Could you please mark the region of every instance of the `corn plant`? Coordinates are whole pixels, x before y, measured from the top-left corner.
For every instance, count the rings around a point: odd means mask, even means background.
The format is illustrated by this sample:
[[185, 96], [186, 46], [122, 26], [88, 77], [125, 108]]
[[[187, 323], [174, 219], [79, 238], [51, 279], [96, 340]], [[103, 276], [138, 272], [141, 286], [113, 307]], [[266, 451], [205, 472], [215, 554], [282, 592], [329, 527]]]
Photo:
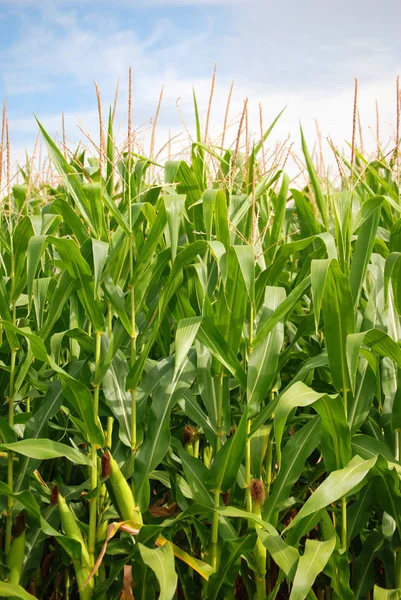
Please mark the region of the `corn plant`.
[[196, 102], [197, 132], [189, 160], [167, 160], [163, 166], [136, 153], [131, 138], [124, 152], [118, 150], [113, 133], [113, 110], [96, 158], [80, 148], [67, 156], [38, 123], [57, 177], [34, 187], [28, 169], [21, 169], [22, 184], [11, 186], [2, 200], [0, 236], [0, 367], [2, 406], [0, 419], [1, 525], [0, 596], [10, 598], [159, 599], [321, 599], [401, 598], [401, 495], [400, 491], [401, 371], [401, 209], [396, 152], [370, 160], [353, 147], [353, 158], [337, 157], [345, 172], [341, 185], [320, 178], [301, 132], [308, 185], [294, 188], [280, 164], [265, 172], [264, 144], [277, 119], [253, 146], [211, 147], [202, 137]]

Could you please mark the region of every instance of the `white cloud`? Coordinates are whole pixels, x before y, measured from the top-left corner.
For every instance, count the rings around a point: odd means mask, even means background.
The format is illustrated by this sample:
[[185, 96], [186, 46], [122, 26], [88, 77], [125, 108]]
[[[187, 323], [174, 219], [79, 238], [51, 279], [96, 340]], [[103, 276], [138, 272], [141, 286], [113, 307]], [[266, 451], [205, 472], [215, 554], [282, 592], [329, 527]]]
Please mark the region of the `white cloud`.
[[[58, 10], [50, 3], [42, 8], [45, 21], [31, 22], [26, 15], [22, 17], [26, 27], [24, 33], [3, 55], [2, 75], [7, 95], [45, 90], [58, 85], [62, 87], [63, 81], [69, 81], [72, 87], [86, 86], [96, 79], [106, 95], [107, 99], [111, 100], [117, 78], [126, 76], [130, 65], [133, 69], [133, 77], [137, 80], [139, 89], [143, 89], [142, 80], [149, 77], [159, 78], [161, 87], [166, 71], [179, 71], [192, 60], [192, 56], [202, 51], [202, 46], [206, 44], [213, 27], [211, 19], [206, 15], [202, 18], [199, 29], [189, 31], [167, 18], [155, 18], [152, 29], [143, 32], [129, 26], [121, 28], [117, 19], [99, 14], [96, 19], [85, 17], [73, 9]], [[29, 57], [29, 61], [22, 61], [20, 57]]]
[[[141, 5], [145, 5], [152, 4], [150, 5], [169, 6], [202, 6], [225, 5], [239, 5], [245, 0], [139, 0]], [[247, 0], [250, 4], [258, 0]]]
[[[139, 8], [144, 8], [151, 6], [163, 6], [167, 7], [174, 6], [184, 6], [197, 7], [219, 5], [234, 5], [239, 4], [245, 1], [251, 4], [259, 0], [134, 0]], [[109, 0], [41, 0], [40, 7], [45, 9], [51, 7], [58, 8], [61, 6], [71, 7], [72, 6], [93, 6], [110, 5]], [[4, 5], [14, 9], [32, 6], [38, 7], [37, 0], [0, 0], [0, 6]], [[132, 0], [114, 0], [113, 6], [128, 6], [132, 7]]]
[[[231, 30], [227, 23], [224, 38], [212, 20], [213, 12], [206, 14], [189, 30], [172, 20], [159, 18], [156, 11], [153, 26], [144, 37], [131, 28], [122, 29], [117, 20], [105, 23], [100, 10], [95, 27], [91, 19], [86, 20], [69, 4], [63, 10], [50, 0], [42, 4], [48, 23], [27, 23], [27, 33], [9, 51], [3, 61], [4, 80], [9, 94], [59, 89], [66, 80], [78, 98], [85, 90], [86, 98], [79, 112], [81, 119], [93, 136], [97, 136], [96, 94], [88, 95], [88, 85], [94, 78], [99, 82], [105, 106], [112, 101], [117, 78], [121, 76], [120, 107], [117, 114], [118, 123], [124, 122], [126, 111], [128, 66], [133, 65], [134, 81], [134, 119], [138, 125], [154, 114], [161, 86], [165, 85], [164, 98], [159, 120], [157, 141], [160, 145], [167, 139], [169, 130], [173, 133], [183, 129], [174, 106], [178, 96], [186, 123], [193, 128], [192, 85], [195, 87], [200, 108], [205, 112], [208, 102], [212, 66], [215, 59], [218, 65], [217, 82], [212, 113], [212, 132], [217, 135], [223, 123], [226, 100], [231, 79], [236, 80], [231, 112], [232, 119], [241, 112], [244, 98], [249, 97], [251, 129], [259, 135], [258, 102], [263, 102], [266, 127], [284, 106], [288, 106], [272, 136], [271, 145], [290, 134], [299, 147], [299, 119], [302, 123], [311, 150], [316, 136], [314, 119], [318, 120], [323, 139], [329, 134], [340, 147], [351, 138], [353, 89], [353, 75], [360, 75], [359, 105], [367, 149], [375, 147], [374, 135], [369, 128], [375, 121], [375, 98], [379, 101], [383, 142], [392, 135], [391, 123], [395, 121], [395, 94], [396, 60], [392, 62], [393, 50], [387, 38], [376, 44], [356, 36], [350, 40], [325, 38], [321, 35], [311, 40], [309, 35], [293, 31], [294, 14], [284, 25], [266, 17], [266, 5], [259, 1], [260, 13], [244, 8], [244, 3], [227, 0], [149, 0], [159, 6], [176, 4], [199, 5], [238, 4], [233, 13], [239, 31]], [[10, 121], [11, 132], [18, 140], [14, 153], [20, 152], [24, 144], [32, 145], [37, 129], [33, 117], [15, 118]], [[50, 112], [46, 107], [38, 115], [50, 134], [60, 130], [64, 99], [60, 93], [57, 110]], [[75, 126], [78, 120], [74, 111], [67, 111], [65, 117], [68, 137], [78, 141], [82, 135]], [[326, 56], [341, 56], [338, 65], [327, 64]], [[341, 77], [329, 77], [328, 73], [336, 67], [341, 72]], [[333, 161], [326, 144], [325, 159]], [[280, 40], [281, 31], [288, 27], [287, 36]], [[29, 64], [21, 61], [21, 56], [29, 57]], [[297, 79], [293, 62], [301, 72]], [[210, 69], [210, 77], [203, 74]]]

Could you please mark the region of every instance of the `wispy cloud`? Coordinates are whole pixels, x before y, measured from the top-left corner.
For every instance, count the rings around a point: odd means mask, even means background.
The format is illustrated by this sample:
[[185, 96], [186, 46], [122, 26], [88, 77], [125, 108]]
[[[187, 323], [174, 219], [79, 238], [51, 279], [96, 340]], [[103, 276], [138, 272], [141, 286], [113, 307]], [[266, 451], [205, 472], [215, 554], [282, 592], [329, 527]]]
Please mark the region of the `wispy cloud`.
[[[227, 5], [235, 5], [246, 1], [249, 5], [255, 3], [261, 0], [135, 0], [135, 8], [146, 8], [150, 6], [171, 7], [175, 6], [182, 7], [188, 6], [193, 7]], [[102, 5], [110, 5], [110, 0], [41, 0], [40, 6], [44, 8], [66, 6], [78, 6], [82, 7], [89, 6], [98, 7]], [[0, 0], [0, 6], [6, 6], [10, 8], [18, 8], [32, 6], [38, 7], [37, 0]], [[114, 0], [113, 7], [126, 6], [133, 8], [133, 4], [132, 0]]]
[[[41, 8], [41, 18], [33, 22], [27, 14], [21, 17], [21, 36], [3, 54], [2, 76], [7, 94], [25, 93], [27, 89], [42, 91], [54, 85], [62, 85], [64, 81], [77, 86], [91, 85], [91, 80], [96, 79], [110, 87], [110, 81], [114, 84], [118, 77], [126, 73], [131, 64], [137, 78], [150, 75], [159, 77], [161, 83], [165, 72], [189, 67], [191, 56], [196, 55], [207, 41], [213, 27], [210, 19], [206, 15], [201, 21], [200, 26], [189, 31], [171, 19], [164, 17], [156, 18], [145, 35], [141, 32], [139, 18], [135, 30], [120, 23], [117, 18], [99, 15], [96, 21], [80, 15], [74, 10], [57, 11], [49, 4]], [[30, 61], [21, 59], [28, 56]]]
[[[9, 99], [12, 133], [18, 146], [32, 142], [37, 127], [30, 113], [34, 110], [53, 134], [60, 126], [60, 113], [64, 110], [69, 134], [75, 140], [82, 134], [75, 127], [78, 113], [91, 132], [96, 132], [96, 115], [93, 79], [98, 80], [105, 105], [112, 102], [117, 78], [121, 76], [119, 122], [125, 118], [127, 89], [126, 76], [130, 64], [134, 74], [134, 116], [137, 124], [144, 122], [154, 113], [161, 86], [165, 84], [164, 99], [159, 121], [158, 139], [163, 143], [170, 128], [173, 133], [182, 128], [175, 104], [179, 97], [182, 112], [190, 127], [193, 123], [192, 86], [196, 89], [200, 107], [207, 108], [213, 64], [217, 61], [218, 75], [212, 118], [216, 125], [212, 131], [217, 134], [222, 123], [228, 90], [232, 79], [236, 82], [231, 114], [233, 118], [240, 113], [245, 96], [250, 99], [252, 129], [258, 133], [258, 100], [263, 101], [266, 124], [288, 103], [288, 108], [279, 123], [272, 141], [289, 133], [298, 140], [300, 119], [310, 140], [315, 138], [314, 119], [318, 119], [323, 138], [330, 133], [340, 145], [350, 137], [352, 116], [353, 76], [360, 77], [360, 112], [365, 127], [366, 143], [375, 141], [367, 125], [374, 121], [375, 99], [379, 99], [383, 137], [392, 133], [386, 122], [394, 122], [394, 79], [401, 68], [398, 37], [381, 34], [373, 14], [371, 0], [366, 0], [365, 12], [357, 15], [353, 6], [347, 8], [352, 22], [343, 22], [347, 2], [340, 0], [323, 14], [315, 0], [300, 8], [297, 0], [287, 0], [285, 20], [282, 4], [253, 0], [249, 2], [230, 0], [147, 0], [133, 4], [119, 0], [112, 6], [101, 1], [49, 0], [35, 5], [28, 0], [0, 1], [0, 5], [12, 6], [12, 18], [3, 11], [3, 18], [11, 18], [17, 33], [2, 51], [1, 79]], [[230, 11], [223, 11], [224, 4], [230, 4]]]

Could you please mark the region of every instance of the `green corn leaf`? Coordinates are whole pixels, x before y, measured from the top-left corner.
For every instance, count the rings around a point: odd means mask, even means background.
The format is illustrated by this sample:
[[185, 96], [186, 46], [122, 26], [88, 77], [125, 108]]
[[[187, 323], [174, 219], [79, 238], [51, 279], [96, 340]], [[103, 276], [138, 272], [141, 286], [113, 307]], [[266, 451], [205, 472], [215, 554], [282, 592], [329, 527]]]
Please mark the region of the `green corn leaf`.
[[271, 426], [261, 426], [251, 435], [250, 442], [250, 454], [251, 472], [254, 477], [258, 479], [262, 479], [263, 467], [264, 461], [270, 438]]
[[121, 289], [113, 281], [112, 277], [108, 274], [106, 274], [103, 282], [104, 288], [105, 293], [112, 306], [112, 307], [117, 314], [120, 320], [126, 331], [130, 335], [131, 333], [131, 323], [127, 309], [125, 305], [124, 295]]
[[27, 251], [27, 269], [28, 291], [28, 296], [29, 304], [31, 303], [33, 291], [34, 281], [36, 274], [38, 264], [44, 250], [46, 243], [46, 236], [32, 236], [29, 241]]
[[367, 460], [362, 460], [359, 456], [355, 456], [345, 468], [337, 471], [333, 471], [313, 493], [303, 506], [297, 515], [286, 528], [287, 531], [297, 525], [300, 520], [324, 508], [333, 502], [349, 494], [364, 480], [366, 476], [376, 463], [377, 457]]
[[[350, 427], [351, 433], [355, 433], [365, 420], [369, 413], [375, 392], [376, 382], [376, 373], [377, 369], [373, 370], [365, 357], [360, 357], [357, 369], [356, 384], [354, 394], [349, 400], [348, 405], [348, 422]], [[351, 378], [351, 386], [353, 382]]]
[[92, 239], [93, 267], [94, 265], [94, 288], [95, 294], [94, 299], [96, 300], [98, 297], [98, 289], [100, 285], [101, 279], [106, 262], [109, 248], [109, 244], [100, 240]]
[[[279, 322], [266, 336], [263, 341], [253, 348], [248, 361], [247, 386], [247, 401], [249, 409], [249, 416], [251, 417], [257, 414], [261, 402], [268, 394], [276, 382], [279, 355], [284, 339], [284, 324]], [[271, 316], [277, 308], [285, 299], [285, 289], [267, 286], [265, 293], [265, 299], [259, 321], [259, 327], [263, 327], [263, 325]]]
[[0, 417], [0, 438], [2, 442], [7, 443], [11, 443], [16, 441], [16, 434], [14, 430], [7, 422], [3, 417]]
[[236, 575], [231, 568], [237, 563], [239, 563], [241, 556], [246, 554], [252, 551], [255, 545], [257, 537], [256, 531], [253, 533], [237, 538], [224, 541], [222, 548], [222, 558], [218, 572], [213, 574], [208, 580], [207, 593], [207, 597], [211, 600], [216, 600], [222, 587], [228, 587], [230, 590], [234, 586]]
[[174, 378], [179, 373], [187, 357], [188, 353], [194, 342], [202, 321], [202, 317], [193, 317], [186, 319], [182, 319], [177, 326], [175, 344], [175, 359]]
[[[207, 189], [203, 194], [202, 199], [203, 218], [205, 226], [205, 230], [208, 242], [212, 237], [212, 233], [216, 202], [216, 199], [219, 193], [222, 193], [220, 190]], [[225, 202], [224, 194], [223, 194], [224, 202]]]
[[361, 290], [367, 267], [369, 263], [375, 240], [376, 234], [380, 219], [381, 211], [381, 202], [371, 215], [360, 227], [358, 236], [352, 260], [350, 275], [350, 283], [354, 304], [358, 305]]
[[319, 233], [319, 227], [311, 204], [298, 189], [290, 189], [291, 194], [294, 199], [297, 211], [298, 220], [299, 220], [302, 238], [306, 238], [315, 235]]
[[178, 454], [182, 463], [184, 473], [195, 499], [197, 503], [209, 507], [213, 507], [213, 498], [205, 483], [208, 475], [208, 470], [204, 463], [187, 452], [183, 449], [182, 445], [177, 443]]
[[334, 240], [331, 234], [327, 232], [323, 232], [311, 237], [288, 243], [282, 244], [278, 250], [273, 263], [269, 268], [269, 282], [272, 284], [276, 282], [278, 278], [280, 278], [288, 260], [292, 256], [307, 248], [313, 244], [316, 244], [320, 240], [324, 243], [329, 259], [337, 259], [337, 251]]
[[401, 590], [397, 589], [385, 589], [375, 585], [374, 587], [374, 591], [373, 600], [399, 600], [401, 597]]
[[46, 362], [47, 360], [47, 355], [46, 348], [41, 338], [34, 334], [21, 328], [17, 327], [11, 323], [3, 321], [1, 323], [5, 330], [13, 333], [13, 334], [21, 336], [27, 339], [29, 342], [32, 352], [37, 359]]
[[[59, 412], [63, 400], [62, 389], [60, 381], [56, 381], [50, 385], [39, 407], [33, 413], [26, 425], [25, 432], [25, 439], [44, 437], [48, 430], [48, 422]], [[38, 464], [27, 457], [20, 458], [15, 480], [14, 483], [14, 489], [19, 491], [23, 485], [26, 475], [31, 473]], [[77, 374], [80, 368], [82, 368], [82, 364], [76, 363], [73, 374]]]
[[4, 582], [0, 582], [0, 596], [10, 599], [13, 598], [18, 598], [21, 600], [35, 600], [35, 596], [34, 596], [29, 593], [25, 591], [23, 587], [17, 584], [13, 584]]
[[164, 457], [168, 450], [170, 443], [170, 436], [169, 419], [171, 411], [178, 401], [182, 396], [184, 390], [190, 387], [195, 376], [195, 368], [192, 355], [185, 362], [178, 377], [174, 377], [172, 369], [164, 375], [159, 384], [157, 396], [154, 396], [149, 415], [147, 434], [143, 443], [138, 450], [135, 461], [135, 479], [136, 489], [138, 494], [144, 484], [149, 473], [155, 469]]
[[194, 261], [197, 256], [202, 254], [206, 247], [206, 243], [199, 240], [189, 245], [184, 249], [178, 253], [166, 283], [161, 294], [159, 303], [158, 316], [159, 321], [163, 316], [168, 304], [179, 285], [182, 275], [183, 269], [190, 265]]
[[273, 534], [258, 528], [257, 533], [259, 538], [267, 549], [273, 560], [289, 579], [292, 580], [295, 574], [298, 562], [299, 562], [299, 554], [296, 548], [286, 543], [281, 536], [276, 533]]
[[169, 229], [171, 248], [171, 253], [172, 259], [174, 262], [177, 252], [177, 248], [180, 228], [185, 206], [185, 195], [181, 194], [166, 194], [164, 197], [164, 202], [166, 211], [168, 228]]
[[122, 352], [117, 352], [112, 361], [107, 371], [103, 377], [103, 391], [109, 407], [119, 424], [119, 430], [118, 432], [120, 440], [127, 446], [131, 447], [131, 398], [129, 393], [125, 389], [125, 382], [129, 370], [128, 363]]
[[245, 411], [241, 418], [241, 420], [235, 433], [223, 446], [217, 454], [214, 460], [206, 480], [207, 487], [212, 490], [226, 491], [232, 487], [235, 481], [244, 455], [245, 449], [247, 430], [247, 411]]
[[326, 230], [330, 229], [329, 228], [329, 224], [328, 207], [327, 200], [323, 193], [319, 180], [308, 150], [302, 129], [301, 127], [301, 136], [302, 148], [309, 176], [315, 197], [316, 203], [324, 223]]
[[246, 376], [240, 363], [235, 353], [227, 343], [217, 327], [209, 317], [205, 316], [203, 318], [197, 334], [198, 340], [208, 348], [218, 361], [222, 363], [232, 374], [235, 377], [244, 385], [246, 385]]
[[267, 254], [272, 262], [277, 251], [277, 244], [282, 235], [282, 231], [284, 222], [286, 205], [290, 180], [287, 174], [283, 174], [283, 176], [280, 190], [275, 200], [275, 209], [274, 218], [269, 237], [269, 249]]
[[46, 319], [43, 324], [39, 332], [41, 337], [44, 341], [48, 338], [55, 324], [61, 316], [64, 307], [77, 285], [77, 281], [71, 277], [66, 269], [60, 276], [58, 280], [52, 297], [49, 303]]
[[237, 228], [239, 224], [249, 212], [253, 204], [257, 202], [261, 196], [269, 190], [279, 178], [281, 174], [281, 171], [277, 171], [272, 177], [270, 174], [265, 175], [257, 184], [254, 191], [245, 197], [240, 203], [237, 210], [235, 212], [231, 217], [232, 222]]
[[394, 299], [398, 314], [401, 314], [401, 287], [400, 283], [401, 267], [401, 252], [391, 252], [391, 254], [387, 257], [385, 265], [384, 274], [384, 286], [386, 303], [388, 302], [389, 288], [390, 277], [391, 279], [393, 292], [394, 294]]
[[83, 184], [82, 189], [85, 196], [85, 205], [87, 206], [92, 218], [98, 238], [107, 238], [106, 229], [106, 224], [104, 210], [104, 204], [102, 200], [102, 186], [98, 183], [86, 183], [88, 184]]
[[65, 444], [58, 443], [48, 439], [25, 439], [9, 444], [1, 444], [2, 448], [34, 459], [45, 460], [64, 456], [73, 463], [85, 465], [91, 465], [92, 461], [87, 456]]
[[314, 308], [315, 324], [316, 334], [319, 330], [320, 316], [327, 275], [331, 262], [330, 258], [327, 259], [313, 260], [311, 264], [311, 289]]
[[282, 457], [281, 467], [278, 475], [272, 487], [271, 492], [262, 509], [263, 518], [276, 526], [278, 514], [283, 503], [289, 497], [293, 484], [298, 480], [307, 459], [319, 443], [321, 434], [320, 427], [320, 418], [318, 416], [311, 420], [292, 436], [285, 446]]
[[73, 234], [76, 238], [79, 244], [83, 244], [88, 237], [88, 233], [78, 215], [67, 201], [61, 198], [58, 198], [52, 202], [51, 209], [55, 211], [62, 217], [64, 226], [67, 223]]
[[384, 331], [377, 329], [371, 329], [371, 330], [348, 335], [346, 342], [347, 360], [350, 380], [354, 390], [356, 383], [356, 376], [360, 352], [363, 344], [367, 346], [372, 350], [381, 356], [387, 357], [391, 359], [401, 368], [401, 347]]
[[322, 303], [324, 318], [324, 330], [331, 374], [337, 391], [345, 391], [350, 389], [350, 380], [348, 372], [346, 348], [347, 336], [353, 334], [355, 325], [354, 320], [353, 303], [348, 278], [342, 273], [338, 264], [336, 261], [332, 261], [328, 269], [326, 279]]
[[343, 273], [348, 273], [350, 261], [351, 247], [352, 223], [352, 214], [353, 194], [349, 191], [335, 191], [332, 196], [333, 213], [335, 225], [336, 238], [338, 249], [338, 261]]
[[41, 515], [40, 508], [33, 495], [29, 490], [24, 490], [20, 492], [13, 492], [9, 486], [5, 482], [0, 482], [0, 493], [5, 496], [11, 496], [16, 500], [21, 503], [30, 519], [36, 524], [40, 526]]
[[321, 417], [321, 449], [325, 464], [329, 472], [337, 470], [346, 466], [352, 458], [350, 433], [347, 421], [343, 399], [339, 396], [332, 398], [327, 396], [323, 396], [312, 406]]
[[88, 440], [92, 443], [102, 447], [104, 443], [104, 437], [100, 426], [99, 419], [95, 419], [93, 408], [93, 398], [88, 388], [82, 382], [68, 374], [61, 368], [48, 356], [50, 365], [59, 375], [63, 390], [64, 395], [68, 402], [82, 421], [84, 426], [84, 433]]
[[166, 543], [162, 547], [154, 549], [150, 549], [138, 542], [138, 548], [143, 561], [155, 574], [159, 583], [160, 589], [159, 600], [172, 600], [175, 594], [177, 583], [177, 576], [175, 572], [174, 557], [173, 549], [170, 544]]
[[84, 192], [82, 184], [76, 172], [72, 166], [68, 164], [61, 152], [38, 120], [37, 121], [46, 144], [51, 159], [57, 170], [62, 177], [67, 188], [74, 200], [80, 212], [82, 217], [94, 234], [96, 231], [96, 226], [86, 201], [86, 196]]
[[298, 381], [284, 392], [278, 402], [275, 413], [274, 426], [278, 459], [281, 464], [281, 443], [286, 422], [289, 414], [296, 407], [303, 407], [308, 406], [316, 402], [326, 395], [323, 393], [317, 393], [303, 383]]
[[222, 336], [234, 354], [238, 349], [245, 319], [247, 304], [247, 288], [239, 260], [238, 256], [234, 249], [231, 247], [225, 256], [226, 265], [225, 263], [226, 273], [224, 287], [220, 294], [216, 304], [215, 313], [215, 323]]
[[141, 279], [148, 268], [151, 261], [153, 259], [154, 253], [158, 245], [162, 243], [162, 235], [167, 223], [167, 215], [163, 204], [162, 208], [159, 211], [156, 218], [149, 231], [145, 241], [140, 251], [134, 270], [132, 283], [137, 283]]
[[234, 245], [233, 248], [237, 256], [238, 261], [247, 292], [249, 300], [253, 305], [255, 301], [255, 248], [251, 245]]
[[304, 554], [300, 557], [295, 574], [290, 596], [290, 600], [304, 600], [307, 596], [309, 591], [314, 583], [317, 576], [325, 567], [330, 557], [334, 550], [337, 538], [333, 537], [326, 541], [320, 541], [307, 539], [306, 541]]
[[11, 300], [16, 301], [24, 288], [26, 283], [26, 274], [27, 252], [29, 241], [34, 234], [32, 223], [28, 216], [24, 216], [17, 224], [13, 233], [13, 245], [15, 281], [14, 289], [11, 289]]
[[303, 294], [310, 285], [310, 275], [294, 288], [284, 301], [280, 304], [270, 317], [263, 325], [258, 332], [253, 341], [253, 346], [258, 345], [264, 338], [282, 319], [287, 318], [301, 298]]
[[374, 505], [376, 500], [374, 492], [374, 485], [370, 482], [362, 488], [358, 497], [347, 510], [347, 528], [348, 544], [356, 535], [360, 534], [362, 530], [365, 526], [369, 518], [370, 513]]
[[104, 319], [102, 309], [100, 302], [94, 300], [95, 296], [95, 290], [90, 267], [81, 254], [77, 245], [73, 240], [61, 239], [50, 236], [47, 239], [56, 249], [60, 255], [71, 277], [77, 281], [77, 292], [86, 312], [96, 331], [100, 332], [104, 331]]
[[186, 390], [183, 395], [183, 399], [179, 401], [179, 404], [182, 409], [184, 414], [190, 418], [198, 427], [201, 427], [207, 439], [213, 448], [216, 448], [217, 440], [217, 432], [215, 426], [214, 428], [208, 417], [202, 409], [199, 403], [191, 392], [191, 390]]
[[384, 542], [384, 538], [382, 533], [374, 530], [375, 531], [371, 531], [364, 544], [361, 552], [355, 560], [352, 581], [352, 588], [357, 599], [366, 597], [366, 594], [372, 589], [374, 582], [373, 562]]
[[226, 197], [222, 190], [216, 190], [215, 201], [215, 217], [216, 239], [224, 245], [227, 252], [231, 244], [230, 243], [229, 219]]

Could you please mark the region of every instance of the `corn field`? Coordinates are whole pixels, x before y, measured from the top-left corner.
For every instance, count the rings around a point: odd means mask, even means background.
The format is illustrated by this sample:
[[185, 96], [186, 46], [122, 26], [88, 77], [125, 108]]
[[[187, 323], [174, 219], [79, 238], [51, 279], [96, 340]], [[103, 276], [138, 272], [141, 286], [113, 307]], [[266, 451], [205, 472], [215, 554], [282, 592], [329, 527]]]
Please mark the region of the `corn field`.
[[[335, 151], [341, 178], [328, 178], [317, 167], [300, 131], [307, 184], [293, 187], [282, 160], [266, 168], [266, 145], [278, 117], [258, 140], [243, 142], [247, 114], [243, 114], [234, 146], [211, 145], [201, 126], [195, 98], [196, 133], [188, 159], [155, 160], [137, 153], [129, 122], [128, 142], [121, 152], [115, 140], [113, 109], [106, 125], [101, 124], [98, 152], [61, 148], [38, 123], [53, 169], [48, 179], [33, 184], [29, 166], [20, 169], [20, 183], [9, 181], [1, 200], [0, 231], [0, 504], [0, 597], [22, 599], [137, 600], [306, 599], [401, 599], [401, 211], [398, 150], [399, 131], [390, 153], [366, 157], [353, 138], [350, 158]], [[9, 150], [3, 128], [1, 169]]]

